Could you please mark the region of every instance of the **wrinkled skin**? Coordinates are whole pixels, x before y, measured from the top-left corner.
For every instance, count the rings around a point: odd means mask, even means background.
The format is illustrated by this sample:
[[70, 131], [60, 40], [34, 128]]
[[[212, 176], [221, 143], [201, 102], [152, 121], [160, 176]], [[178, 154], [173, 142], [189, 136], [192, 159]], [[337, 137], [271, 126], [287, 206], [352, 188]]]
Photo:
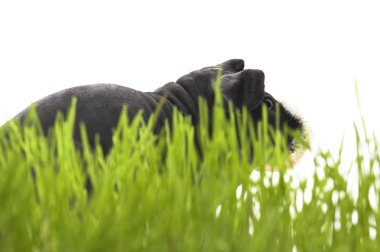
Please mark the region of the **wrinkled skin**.
[[[82, 148], [79, 126], [79, 122], [85, 123], [91, 147], [95, 147], [94, 139], [95, 133], [100, 135], [100, 143], [104, 152], [108, 153], [112, 145], [112, 130], [116, 127], [123, 105], [127, 105], [129, 118], [133, 118], [141, 109], [145, 120], [147, 120], [165, 96], [162, 108], [155, 126], [155, 132], [159, 132], [166, 120], [171, 120], [174, 106], [185, 115], [190, 115], [195, 125], [198, 121], [198, 101], [201, 96], [205, 98], [211, 108], [214, 101], [214, 90], [212, 84], [221, 69], [221, 91], [225, 101], [231, 101], [236, 108], [241, 108], [245, 105], [255, 121], [260, 121], [263, 103], [267, 103], [269, 123], [275, 125], [275, 114], [274, 109], [277, 102], [271, 95], [265, 92], [264, 73], [260, 70], [244, 69], [244, 60], [232, 59], [216, 66], [206, 67], [183, 76], [175, 82], [171, 82], [152, 92], [141, 92], [127, 87], [110, 84], [101, 84], [80, 86], [66, 89], [48, 96], [36, 102], [37, 111], [45, 133], [53, 125], [58, 111], [66, 113], [71, 104], [73, 96], [77, 97], [77, 109], [74, 136], [75, 143], [78, 148]], [[291, 129], [302, 129], [302, 123], [300, 119], [293, 115], [280, 104], [280, 110], [281, 124], [287, 123]], [[24, 109], [16, 118], [25, 119], [28, 109]], [[292, 150], [291, 143], [288, 148]]]

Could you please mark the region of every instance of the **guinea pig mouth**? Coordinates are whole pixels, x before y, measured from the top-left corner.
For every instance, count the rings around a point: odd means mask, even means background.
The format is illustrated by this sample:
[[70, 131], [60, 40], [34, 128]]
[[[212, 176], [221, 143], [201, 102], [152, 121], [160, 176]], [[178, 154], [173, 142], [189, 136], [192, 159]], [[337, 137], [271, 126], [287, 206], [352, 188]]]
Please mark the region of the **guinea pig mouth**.
[[280, 102], [280, 117], [282, 122], [288, 126], [290, 130], [295, 131], [296, 134], [292, 136], [287, 136], [287, 143], [291, 158], [292, 162], [292, 166], [299, 162], [305, 152], [309, 148], [310, 138], [310, 129], [304, 121], [292, 107], [284, 104]]
[[290, 156], [292, 163], [293, 166], [297, 164], [309, 148], [310, 144], [311, 129], [310, 128], [306, 123], [302, 122], [302, 125], [300, 130], [300, 134], [301, 134], [299, 138], [292, 138], [288, 145], [291, 153]]

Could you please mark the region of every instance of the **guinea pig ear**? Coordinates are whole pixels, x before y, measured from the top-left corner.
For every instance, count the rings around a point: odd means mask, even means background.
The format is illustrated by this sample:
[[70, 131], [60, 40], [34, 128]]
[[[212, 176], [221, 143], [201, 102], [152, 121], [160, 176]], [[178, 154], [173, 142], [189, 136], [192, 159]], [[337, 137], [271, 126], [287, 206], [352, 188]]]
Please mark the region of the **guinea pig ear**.
[[222, 68], [222, 75], [234, 73], [242, 71], [244, 68], [244, 60], [240, 59], [231, 59], [229, 60], [217, 65], [217, 67]]
[[248, 69], [237, 73], [224, 75], [222, 76], [221, 89], [223, 96], [228, 100], [232, 101], [235, 106], [241, 108], [245, 105], [249, 111], [250, 111], [258, 107], [263, 101], [265, 93], [265, 86], [264, 84], [265, 76], [262, 70], [256, 70]]

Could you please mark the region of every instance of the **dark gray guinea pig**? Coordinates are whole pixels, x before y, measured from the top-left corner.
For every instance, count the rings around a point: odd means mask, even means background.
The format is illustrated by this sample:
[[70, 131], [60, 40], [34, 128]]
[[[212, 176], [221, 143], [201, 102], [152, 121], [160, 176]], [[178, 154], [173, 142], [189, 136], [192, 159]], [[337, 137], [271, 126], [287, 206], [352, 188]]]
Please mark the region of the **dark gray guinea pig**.
[[[245, 105], [255, 121], [260, 121], [263, 103], [267, 104], [269, 124], [275, 125], [275, 104], [278, 103], [271, 95], [265, 92], [264, 73], [260, 70], [244, 69], [244, 61], [239, 59], [232, 59], [216, 66], [206, 67], [183, 76], [175, 82], [170, 82], [153, 92], [141, 92], [127, 87], [110, 84], [102, 84], [78, 86], [60, 91], [43, 98], [35, 103], [41, 123], [45, 132], [53, 125], [58, 111], [67, 112], [73, 96], [77, 97], [77, 106], [74, 139], [76, 146], [81, 149], [81, 138], [79, 130], [79, 122], [85, 122], [90, 144], [94, 148], [94, 135], [99, 133], [100, 143], [104, 152], [108, 153], [112, 145], [112, 133], [118, 121], [123, 105], [127, 105], [129, 118], [133, 118], [139, 110], [143, 110], [144, 120], [148, 119], [162, 99], [166, 97], [155, 127], [157, 133], [164, 124], [165, 120], [171, 120], [172, 112], [174, 106], [185, 115], [190, 115], [195, 125], [198, 121], [198, 98], [203, 95], [211, 108], [214, 101], [214, 90], [211, 83], [216, 78], [218, 71], [222, 69], [221, 91], [225, 101], [231, 101], [238, 109]], [[303, 125], [301, 119], [292, 114], [280, 104], [280, 124], [286, 123], [291, 129], [302, 129]], [[28, 113], [28, 108], [19, 113], [16, 117], [23, 121]], [[289, 141], [289, 150], [294, 151], [293, 145]]]

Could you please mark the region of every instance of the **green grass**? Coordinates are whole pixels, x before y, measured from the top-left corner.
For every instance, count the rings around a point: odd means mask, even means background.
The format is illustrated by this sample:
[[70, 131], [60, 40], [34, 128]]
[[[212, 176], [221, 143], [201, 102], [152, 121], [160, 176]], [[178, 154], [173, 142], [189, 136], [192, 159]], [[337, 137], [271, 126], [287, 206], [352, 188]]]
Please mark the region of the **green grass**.
[[[357, 155], [353, 158], [349, 173], [354, 175], [352, 181], [342, 172], [340, 151], [335, 157], [328, 151], [318, 151], [314, 158], [316, 167], [310, 167], [310, 176], [304, 181], [299, 181], [290, 169], [291, 163], [284, 139], [280, 133], [270, 128], [265, 121], [254, 130], [246, 111], [229, 119], [225, 118], [221, 103], [217, 102], [214, 109], [213, 136], [208, 133], [208, 115], [202, 105], [199, 127], [194, 128], [189, 119], [175, 112], [172, 134], [167, 126], [159, 137], [152, 134], [153, 118], [145, 124], [141, 115], [132, 119], [127, 117], [124, 109], [114, 135], [114, 149], [105, 157], [99, 147], [93, 152], [86, 144], [83, 152], [76, 151], [72, 139], [75, 110], [73, 106], [67, 118], [60, 117], [48, 138], [42, 135], [41, 128], [31, 112], [30, 127], [21, 127], [15, 122], [11, 122], [0, 129], [0, 251], [345, 251], [380, 251], [379, 227], [380, 215], [378, 208], [380, 184], [379, 162], [380, 157], [375, 137], [370, 138], [356, 127]], [[89, 198], [85, 187], [87, 175], [93, 183], [93, 192]], [[199, 158], [194, 141], [197, 137], [203, 150], [203, 159]], [[250, 146], [254, 146], [255, 158], [250, 161]], [[82, 136], [86, 143], [85, 130], [82, 126]], [[268, 172], [268, 167], [276, 168], [276, 172]], [[270, 133], [275, 140], [273, 145], [269, 139]]]

